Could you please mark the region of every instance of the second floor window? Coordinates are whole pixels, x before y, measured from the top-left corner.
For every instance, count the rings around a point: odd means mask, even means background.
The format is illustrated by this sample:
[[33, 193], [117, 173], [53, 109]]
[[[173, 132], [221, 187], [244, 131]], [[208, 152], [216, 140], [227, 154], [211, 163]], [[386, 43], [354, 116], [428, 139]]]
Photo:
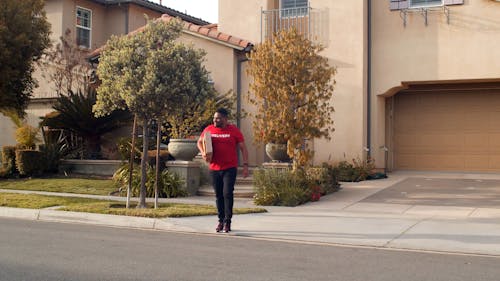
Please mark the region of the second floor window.
[[85, 9], [77, 6], [76, 13], [76, 33], [77, 45], [81, 47], [88, 48], [90, 49], [91, 45], [91, 28], [92, 14], [91, 10]]
[[290, 17], [303, 16], [307, 15], [308, 11], [308, 0], [280, 0], [281, 17]]
[[443, 3], [443, 1], [441, 0], [410, 0], [410, 7], [413, 8], [424, 7], [437, 6], [441, 6]]

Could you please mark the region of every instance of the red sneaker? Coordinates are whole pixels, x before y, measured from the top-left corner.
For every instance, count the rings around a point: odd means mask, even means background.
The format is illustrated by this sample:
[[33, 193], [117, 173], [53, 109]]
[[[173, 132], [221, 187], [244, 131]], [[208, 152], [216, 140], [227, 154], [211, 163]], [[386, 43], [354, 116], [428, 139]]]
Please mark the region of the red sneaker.
[[227, 233], [231, 231], [231, 222], [230, 224], [229, 222], [225, 224], [224, 228], [224, 232]]
[[223, 230], [224, 224], [221, 222], [219, 222], [216, 228], [216, 232], [219, 232]]

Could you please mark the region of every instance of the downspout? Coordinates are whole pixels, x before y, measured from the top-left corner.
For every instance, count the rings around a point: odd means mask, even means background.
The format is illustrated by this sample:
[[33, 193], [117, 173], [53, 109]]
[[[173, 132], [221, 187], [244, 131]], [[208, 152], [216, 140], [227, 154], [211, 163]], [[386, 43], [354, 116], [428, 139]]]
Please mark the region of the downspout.
[[367, 161], [371, 156], [371, 81], [372, 77], [371, 64], [372, 34], [371, 29], [371, 25], [372, 17], [371, 19], [372, 7], [372, 0], [367, 0], [367, 14], [368, 12], [367, 19], [367, 134], [366, 141]]
[[243, 61], [244, 62], [249, 60], [246, 56], [245, 58], [241, 59], [242, 58], [238, 58], [237, 63], [237, 75], [236, 80], [237, 78], [236, 84], [237, 82], [236, 89], [236, 99], [237, 97], [236, 106], [236, 124], [239, 129], [241, 125], [241, 95], [242, 97], [241, 90], [242, 84], [241, 80], [242, 74], [242, 70], [241, 70]]
[[[248, 61], [248, 59], [245, 54], [245, 56], [242, 60], [242, 58], [238, 58], [237, 63], [236, 92], [236, 99], [237, 97], [236, 106], [236, 124], [238, 128], [241, 128], [241, 98], [242, 94], [241, 93], [242, 83], [241, 78], [242, 80], [242, 63], [246, 61]], [[251, 46], [250, 46], [244, 49], [244, 51], [248, 52], [251, 50]], [[238, 162], [240, 162], [240, 157], [238, 157]]]
[[124, 12], [124, 34], [128, 34], [129, 30], [129, 9], [130, 5], [128, 4], [124, 4], [123, 6], [121, 2], [118, 2], [118, 7], [122, 9]]
[[123, 34], [128, 34], [129, 32], [129, 6], [128, 4], [125, 8], [125, 33]]

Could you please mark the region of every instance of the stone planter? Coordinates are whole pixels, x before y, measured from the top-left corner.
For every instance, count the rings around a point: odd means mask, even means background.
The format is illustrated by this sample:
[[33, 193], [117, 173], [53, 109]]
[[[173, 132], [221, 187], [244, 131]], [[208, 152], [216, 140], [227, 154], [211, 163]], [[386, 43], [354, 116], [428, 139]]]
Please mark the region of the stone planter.
[[197, 147], [197, 139], [170, 139], [168, 146], [168, 150], [170, 154], [176, 159], [174, 160], [192, 161], [199, 151]]
[[123, 163], [121, 160], [87, 160], [69, 159], [67, 160], [61, 160], [59, 167], [59, 171], [62, 173], [72, 173], [88, 175], [107, 176], [112, 176], [114, 173]]
[[277, 162], [290, 162], [290, 159], [287, 153], [287, 144], [266, 143], [265, 148], [266, 154], [272, 161]]
[[197, 192], [200, 185], [200, 162], [190, 161], [174, 160], [176, 161], [167, 161], [166, 166], [170, 172], [177, 174], [183, 181], [183, 185], [187, 192], [189, 196], [196, 196]]

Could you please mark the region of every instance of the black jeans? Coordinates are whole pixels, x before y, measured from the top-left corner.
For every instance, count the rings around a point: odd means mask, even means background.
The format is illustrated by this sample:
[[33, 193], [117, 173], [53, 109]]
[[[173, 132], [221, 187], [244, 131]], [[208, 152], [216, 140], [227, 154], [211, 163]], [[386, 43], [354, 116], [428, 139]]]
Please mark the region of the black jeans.
[[237, 168], [228, 168], [230, 169], [215, 171], [217, 170], [211, 170], [213, 188], [216, 196], [216, 202], [219, 222], [230, 223], [232, 218], [234, 198], [234, 187], [236, 179], [237, 172]]

